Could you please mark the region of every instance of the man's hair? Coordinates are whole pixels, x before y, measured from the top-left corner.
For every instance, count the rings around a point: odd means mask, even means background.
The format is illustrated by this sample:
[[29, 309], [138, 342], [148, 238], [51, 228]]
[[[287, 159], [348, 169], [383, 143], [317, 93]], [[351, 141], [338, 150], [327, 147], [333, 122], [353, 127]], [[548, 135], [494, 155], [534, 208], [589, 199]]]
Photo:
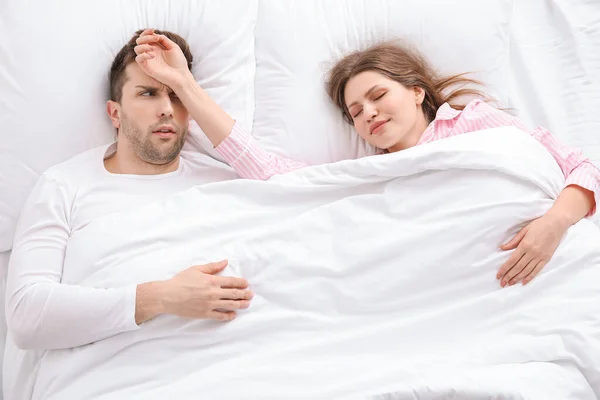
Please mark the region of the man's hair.
[[[112, 64], [109, 77], [110, 93], [110, 100], [120, 102], [122, 97], [122, 90], [124, 85], [128, 78], [125, 69], [130, 63], [134, 62], [137, 55], [134, 50], [137, 44], [136, 41], [144, 30], [142, 29], [137, 31], [129, 41], [117, 54]], [[193, 57], [188, 44], [182, 37], [174, 33], [167, 31], [155, 30], [153, 31], [157, 34], [164, 35], [180, 47], [187, 61], [187, 65], [190, 72], [192, 67]]]

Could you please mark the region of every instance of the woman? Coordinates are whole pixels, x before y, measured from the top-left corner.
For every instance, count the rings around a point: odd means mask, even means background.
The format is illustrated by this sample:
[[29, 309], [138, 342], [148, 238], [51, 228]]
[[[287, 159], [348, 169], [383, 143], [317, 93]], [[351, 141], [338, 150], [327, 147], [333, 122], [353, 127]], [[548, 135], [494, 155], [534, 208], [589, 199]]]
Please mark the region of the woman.
[[[522, 281], [525, 285], [534, 278], [551, 258], [568, 228], [581, 219], [593, 214], [600, 189], [600, 172], [579, 151], [560, 145], [548, 131], [540, 127], [530, 131], [518, 120], [505, 112], [495, 109], [478, 98], [462, 106], [456, 99], [465, 94], [484, 96], [481, 92], [471, 89], [450, 90], [453, 86], [477, 82], [460, 75], [440, 78], [417, 51], [390, 43], [384, 43], [348, 55], [338, 62], [329, 73], [327, 91], [331, 99], [341, 110], [345, 119], [352, 124], [363, 139], [383, 152], [395, 152], [436, 140], [483, 129], [507, 126], [515, 126], [536, 138], [555, 158], [566, 179], [565, 186], [551, 209], [543, 216], [531, 222], [507, 243], [500, 246], [501, 250], [515, 250], [499, 270], [497, 277], [502, 287]], [[148, 29], [138, 40], [136, 61], [147, 74], [164, 83], [170, 85], [217, 150], [241, 177], [253, 179], [267, 179], [273, 175], [288, 172], [307, 165], [275, 156], [262, 150], [239, 125], [206, 95], [183, 66], [185, 60], [178, 47], [166, 38]], [[173, 70], [179, 70], [189, 75], [184, 79], [176, 79]]]

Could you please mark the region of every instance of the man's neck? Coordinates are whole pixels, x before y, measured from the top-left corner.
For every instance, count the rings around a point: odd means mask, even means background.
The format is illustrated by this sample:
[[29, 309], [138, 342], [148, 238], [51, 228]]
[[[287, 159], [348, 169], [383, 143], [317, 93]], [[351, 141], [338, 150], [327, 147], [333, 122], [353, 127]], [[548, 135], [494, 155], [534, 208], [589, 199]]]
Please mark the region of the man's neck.
[[104, 160], [104, 165], [107, 171], [114, 174], [147, 175], [157, 175], [172, 172], [177, 170], [179, 166], [179, 161], [180, 157], [178, 156], [172, 161], [166, 164], [161, 165], [157, 165], [145, 162], [136, 157], [127, 157], [122, 150], [120, 153], [117, 147], [117, 151], [110, 157]]

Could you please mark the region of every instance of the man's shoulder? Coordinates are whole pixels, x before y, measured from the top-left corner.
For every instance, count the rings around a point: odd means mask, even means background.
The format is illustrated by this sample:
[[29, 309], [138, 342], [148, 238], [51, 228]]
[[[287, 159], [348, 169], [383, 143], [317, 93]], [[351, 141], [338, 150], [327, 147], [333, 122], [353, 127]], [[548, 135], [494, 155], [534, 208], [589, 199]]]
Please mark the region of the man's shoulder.
[[102, 171], [104, 157], [109, 145], [103, 145], [80, 153], [66, 160], [47, 169], [42, 175], [42, 177], [48, 178], [64, 185], [68, 185], [72, 184], [79, 185], [87, 181], [88, 179], [97, 178]]

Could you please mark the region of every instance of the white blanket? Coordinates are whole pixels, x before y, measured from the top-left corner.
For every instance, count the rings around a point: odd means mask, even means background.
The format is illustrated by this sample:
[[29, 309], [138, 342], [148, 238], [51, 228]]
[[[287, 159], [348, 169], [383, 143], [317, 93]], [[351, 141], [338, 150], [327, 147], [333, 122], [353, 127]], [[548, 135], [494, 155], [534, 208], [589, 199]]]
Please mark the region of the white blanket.
[[[70, 239], [63, 281], [98, 287], [113, 287], [169, 277], [192, 265], [228, 258], [231, 264], [223, 274], [248, 278], [255, 296], [251, 306], [230, 323], [186, 320], [166, 315], [144, 324], [143, 328], [75, 349], [45, 352], [35, 363], [35, 384], [27, 388], [24, 379], [18, 389], [31, 392], [33, 399], [306, 399], [310, 398], [497, 399], [593, 399], [600, 394], [600, 230], [586, 219], [571, 228], [544, 272], [529, 284], [502, 289], [494, 275], [510, 254], [497, 249], [523, 226], [549, 209], [565, 181], [553, 158], [533, 138], [510, 127], [446, 139], [397, 153], [308, 168], [264, 182], [239, 180], [196, 187], [161, 202], [95, 221]], [[92, 276], [79, 276], [76, 265], [92, 264], [98, 268]]]

